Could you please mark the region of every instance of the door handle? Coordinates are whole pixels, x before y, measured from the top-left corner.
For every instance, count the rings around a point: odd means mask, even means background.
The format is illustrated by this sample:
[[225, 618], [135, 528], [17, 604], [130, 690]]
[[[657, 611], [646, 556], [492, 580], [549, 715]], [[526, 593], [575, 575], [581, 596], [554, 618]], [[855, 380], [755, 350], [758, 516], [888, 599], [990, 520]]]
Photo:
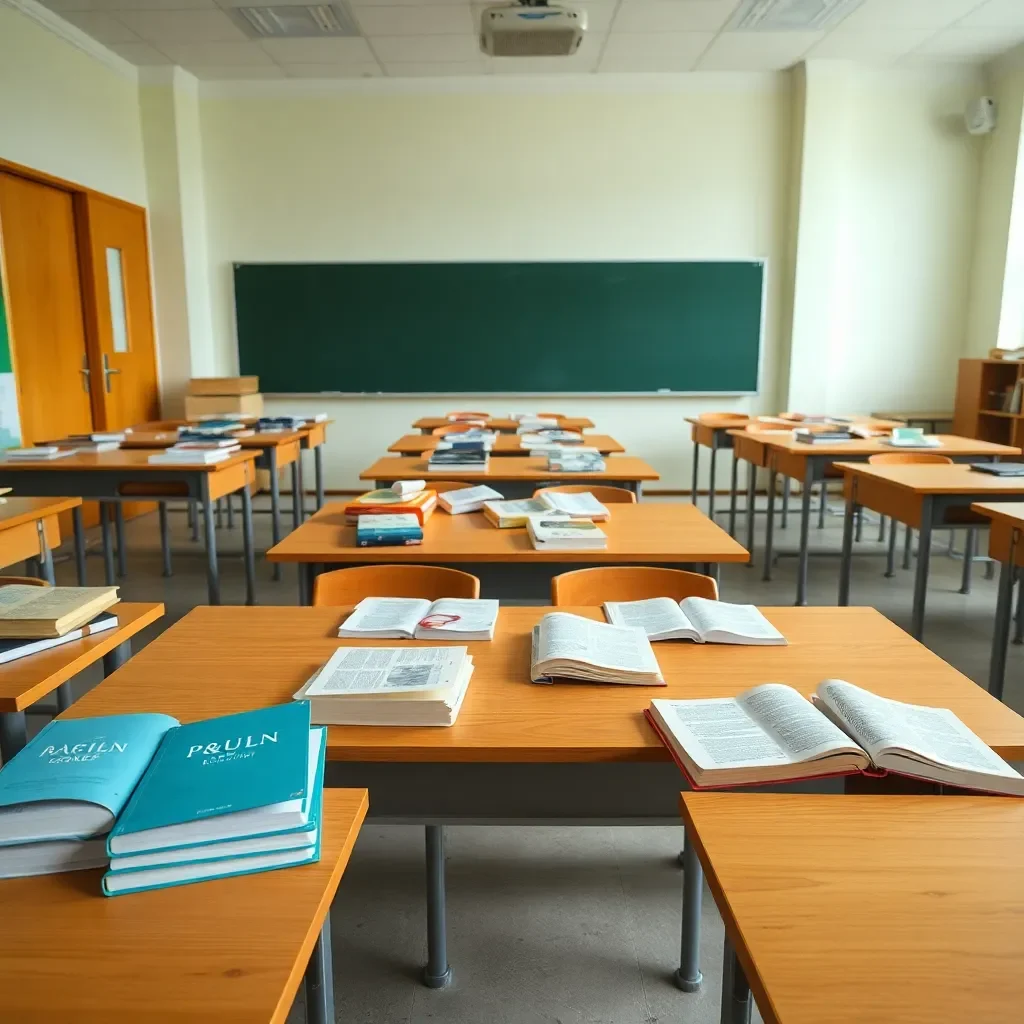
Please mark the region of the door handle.
[[88, 361], [86, 356], [83, 356], [80, 371], [82, 378], [83, 389], [86, 394], [90, 394], [90, 383], [91, 371], [88, 365]]
[[103, 369], [105, 390], [107, 394], [111, 393], [111, 375], [121, 373], [120, 369], [110, 367], [108, 354], [103, 353]]

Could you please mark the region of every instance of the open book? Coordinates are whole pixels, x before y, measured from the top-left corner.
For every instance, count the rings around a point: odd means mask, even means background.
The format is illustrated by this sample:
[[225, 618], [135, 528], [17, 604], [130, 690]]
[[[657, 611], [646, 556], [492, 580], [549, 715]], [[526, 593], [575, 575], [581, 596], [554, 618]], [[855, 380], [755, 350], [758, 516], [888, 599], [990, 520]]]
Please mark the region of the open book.
[[656, 657], [643, 630], [637, 627], [609, 625], [569, 613], [553, 612], [545, 615], [534, 629], [531, 665], [531, 680], [537, 683], [551, 683], [556, 677], [568, 680], [647, 685], [665, 685]]
[[17, 638], [30, 639], [59, 637], [71, 630], [79, 628], [118, 602], [117, 587], [42, 587], [15, 584], [0, 587], [0, 638]]
[[446, 598], [431, 602], [425, 599], [404, 598], [367, 597], [360, 602], [338, 630], [338, 637], [394, 639], [439, 640], [492, 640], [500, 603], [494, 599], [462, 599]]
[[835, 678], [819, 684], [811, 702], [790, 686], [771, 682], [748, 690], [734, 698], [652, 701], [647, 716], [695, 789], [760, 784], [844, 774], [895, 774], [992, 793], [1024, 796], [1024, 778], [990, 749], [949, 710], [907, 704], [882, 697]]
[[684, 639], [704, 643], [719, 643], [749, 645], [786, 645], [787, 641], [755, 606], [726, 603], [697, 597], [690, 597], [677, 604], [672, 598], [663, 597], [627, 602], [605, 602], [603, 607], [609, 622], [618, 625], [640, 626], [651, 640]]

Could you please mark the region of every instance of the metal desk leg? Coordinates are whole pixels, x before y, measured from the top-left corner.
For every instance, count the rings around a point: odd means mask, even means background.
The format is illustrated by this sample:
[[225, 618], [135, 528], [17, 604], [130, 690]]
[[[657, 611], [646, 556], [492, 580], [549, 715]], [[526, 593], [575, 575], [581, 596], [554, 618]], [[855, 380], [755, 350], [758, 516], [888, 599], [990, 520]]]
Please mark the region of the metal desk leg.
[[204, 476], [201, 487], [201, 504], [204, 521], [205, 542], [207, 558], [207, 575], [209, 604], [214, 605], [220, 605], [219, 571], [217, 559], [216, 536], [216, 528], [213, 505], [209, 490], [209, 480]]
[[300, 526], [305, 519], [304, 498], [304, 474], [301, 453], [301, 449], [295, 462], [297, 481], [297, 497], [298, 523]]
[[735, 537], [735, 529], [737, 510], [738, 475], [739, 461], [734, 455], [732, 460], [730, 494], [729, 521], [729, 526], [728, 530], [730, 537]]
[[306, 1019], [307, 1024], [335, 1024], [334, 992], [333, 981], [333, 961], [330, 924], [330, 912], [328, 911], [306, 968], [304, 979]]
[[114, 564], [110, 520], [111, 511], [108, 503], [102, 501], [99, 506], [100, 514], [105, 574], [105, 581], [107, 586], [113, 586], [115, 582]]
[[313, 563], [297, 563], [299, 588], [299, 606], [311, 606], [313, 597], [313, 586], [315, 574]]
[[451, 982], [452, 972], [448, 960], [446, 942], [445, 846], [444, 825], [429, 825], [425, 827], [428, 951], [428, 961], [422, 973], [423, 983], [430, 988], [444, 988]]
[[805, 463], [807, 466], [801, 492], [800, 539], [796, 605], [801, 606], [806, 605], [807, 578], [809, 557], [809, 533], [811, 506], [812, 478], [812, 470], [809, 463]]
[[[276, 449], [271, 448], [267, 450], [270, 478], [272, 529], [272, 545], [277, 545], [280, 541], [281, 530], [279, 473]], [[273, 581], [281, 581], [281, 568], [280, 563], [274, 563], [272, 573]]]
[[790, 478], [786, 475], [783, 479], [781, 513], [780, 526], [783, 530], [787, 529], [790, 493]]
[[748, 465], [747, 501], [746, 510], [746, 547], [749, 553], [749, 557], [746, 566], [751, 569], [754, 565], [754, 541], [756, 510], [756, 484], [757, 468], [751, 461]]
[[912, 557], [913, 535], [913, 530], [908, 524], [905, 531], [902, 567], [906, 571], [910, 568]]
[[298, 497], [298, 491], [300, 484], [299, 462], [297, 458], [291, 465], [292, 507], [293, 529], [297, 529], [301, 523], [300, 516], [301, 512]]
[[255, 587], [255, 562], [253, 536], [253, 523], [251, 495], [247, 485], [241, 487], [242, 509], [243, 545], [246, 582], [246, 604], [251, 606], [256, 604]]
[[1012, 560], [1001, 565], [990, 665], [988, 687], [989, 692], [998, 699], [1002, 700], [1013, 602], [1014, 570], [1012, 561], [1014, 541], [1011, 540], [1010, 556]]
[[764, 557], [763, 581], [770, 581], [772, 568], [772, 549], [774, 522], [775, 492], [777, 473], [773, 467], [769, 472], [768, 484], [766, 534], [765, 538]]
[[58, 713], [65, 711], [71, 706], [74, 700], [70, 682], [66, 681], [58, 686], [55, 691], [55, 697]]
[[895, 556], [895, 552], [898, 526], [898, 522], [895, 518], [891, 518], [890, 523], [887, 552], [885, 577], [890, 578], [894, 576]]
[[856, 514], [856, 477], [851, 484], [850, 493], [846, 500], [844, 521], [838, 604], [843, 607], [849, 604], [849, 597], [851, 580], [854, 525]]
[[929, 568], [932, 524], [932, 498], [926, 496], [922, 498], [921, 511], [921, 522], [919, 530], [917, 563], [913, 602], [911, 635], [917, 640], [921, 640], [923, 633], [927, 585]]
[[1024, 640], [1024, 577], [1019, 569], [1017, 571], [1017, 578], [1020, 584], [1018, 591], [1018, 597], [1012, 642], [1016, 645], [1020, 645]]
[[321, 510], [325, 503], [325, 487], [323, 471], [322, 445], [316, 445], [313, 449], [316, 495], [316, 507], [317, 511]]
[[26, 744], [27, 740], [26, 720], [24, 711], [0, 713], [0, 761], [5, 764], [11, 760]]
[[104, 678], [109, 676], [127, 662], [131, 656], [131, 639], [124, 641], [103, 656], [103, 670]]
[[699, 474], [699, 459], [700, 445], [695, 441], [693, 445], [692, 487], [691, 488], [691, 503], [697, 506]]
[[76, 506], [72, 511], [73, 530], [75, 546], [75, 557], [78, 586], [87, 586], [86, 555], [86, 544], [83, 519], [81, 506]]
[[56, 585], [52, 552], [47, 541], [44, 523], [40, 520], [36, 523], [39, 542], [41, 575], [52, 587]]
[[160, 501], [158, 505], [162, 561], [162, 576], [167, 577], [172, 577], [171, 552], [169, 530], [167, 503]]
[[751, 1000], [749, 987], [744, 973], [729, 939], [726, 937], [724, 944], [722, 995], [720, 1016], [721, 1024], [749, 1024], [751, 1017]]
[[685, 835], [682, 863], [684, 871], [680, 965], [675, 974], [675, 982], [678, 988], [687, 992], [699, 991], [702, 981], [702, 974], [700, 970], [700, 950], [701, 912], [703, 889], [703, 872], [688, 830]]
[[221, 529], [223, 524], [223, 498], [217, 498], [215, 504], [216, 529]]
[[976, 542], [976, 532], [973, 528], [966, 531], [963, 556], [962, 579], [959, 593], [966, 595], [971, 593], [972, 572]]
[[198, 502], [191, 500], [189, 504], [191, 532], [191, 538], [194, 542], [199, 540], [199, 509]]
[[113, 503], [115, 523], [115, 531], [117, 546], [117, 574], [120, 579], [126, 576], [125, 525], [123, 511], [123, 503], [119, 501]]
[[643, 482], [640, 480], [632, 481], [632, 488], [638, 502], [642, 499]]
[[717, 448], [716, 439], [713, 439], [710, 451], [710, 472], [708, 498], [708, 517], [714, 522], [715, 510], [716, 474]]
[[823, 480], [821, 484], [819, 499], [817, 529], [824, 529], [827, 508], [827, 481]]
[[858, 543], [862, 541], [863, 521], [863, 507], [858, 507], [857, 513], [855, 539]]
[[886, 531], [886, 517], [881, 515], [879, 516], [879, 525], [878, 542], [881, 543], [885, 541]]

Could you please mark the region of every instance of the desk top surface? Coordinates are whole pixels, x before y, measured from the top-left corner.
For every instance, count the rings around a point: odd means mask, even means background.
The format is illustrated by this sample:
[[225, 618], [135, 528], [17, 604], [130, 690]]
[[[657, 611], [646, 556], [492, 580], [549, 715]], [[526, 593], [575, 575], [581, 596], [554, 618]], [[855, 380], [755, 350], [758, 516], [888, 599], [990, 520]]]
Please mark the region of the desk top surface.
[[971, 510], [994, 520], [1000, 521], [1014, 527], [1024, 527], [1024, 502], [1016, 501], [1001, 502], [979, 502], [971, 504]]
[[[653, 698], [733, 697], [748, 687], [768, 681], [787, 682], [808, 695], [825, 679], [839, 677], [893, 699], [949, 708], [1005, 758], [1024, 758], [1024, 720], [872, 608], [768, 607], [762, 611], [790, 641], [787, 647], [730, 646], [670, 641], [653, 644], [667, 686], [580, 684], [537, 685], [528, 681], [532, 629], [549, 607], [502, 607], [494, 641], [468, 643], [476, 667], [457, 723], [449, 728], [330, 727], [327, 756], [333, 760], [415, 762], [597, 762], [666, 760], [669, 756], [642, 715]], [[65, 718], [146, 711], [163, 712], [186, 722], [288, 701], [339, 646], [403, 645], [416, 642], [344, 640], [335, 635], [348, 610], [340, 608], [202, 606], [195, 608], [64, 713]], [[600, 609], [566, 609], [603, 621]]]
[[0, 459], [0, 476], [8, 472], [36, 472], [97, 471], [129, 471], [174, 472], [179, 471], [215, 473], [257, 459], [258, 451], [240, 451], [222, 461], [210, 464], [196, 463], [168, 464], [147, 462], [152, 450], [119, 449], [114, 451], [81, 453], [50, 459], [31, 460], [25, 459]]
[[603, 564], [650, 562], [744, 562], [749, 556], [745, 548], [692, 504], [673, 501], [609, 504], [610, 519], [598, 524], [609, 539], [605, 550], [541, 551], [534, 549], [525, 528], [498, 529], [480, 512], [451, 515], [439, 509], [425, 523], [423, 543], [409, 546], [358, 547], [355, 541], [356, 527], [345, 523], [344, 504], [330, 503], [267, 552], [270, 561], [319, 562], [533, 562]]
[[157, 603], [136, 603], [120, 602], [109, 610], [118, 617], [118, 625], [111, 629], [101, 631], [0, 666], [0, 712], [13, 712], [23, 710], [52, 691], [58, 686], [93, 664], [111, 650], [132, 637], [164, 614], [164, 605]]
[[56, 498], [36, 497], [23, 497], [7, 495], [0, 504], [0, 531], [11, 528], [49, 516], [55, 515], [82, 505], [82, 499], [78, 497], [60, 497]]
[[954, 456], [1008, 456], [1021, 454], [1021, 448], [952, 435], [936, 435], [942, 446], [933, 448], [900, 448], [887, 443], [881, 438], [860, 439], [831, 443], [806, 443], [794, 440], [791, 433], [764, 435], [765, 443], [772, 448], [796, 455], [819, 456], [865, 455], [900, 452], [920, 453], [924, 452]]
[[695, 840], [711, 888], [766, 1024], [865, 1024], [922, 1024], [929, 1021], [993, 1023], [1019, 1019], [1024, 998], [1024, 926], [1024, 800], [968, 796], [835, 795], [684, 793], [683, 821]]
[[509, 456], [491, 459], [485, 471], [461, 471], [451, 466], [429, 471], [427, 460], [421, 457], [387, 456], [379, 459], [360, 474], [360, 480], [441, 479], [492, 482], [496, 480], [523, 481], [555, 480], [562, 481], [652, 481], [660, 479], [656, 470], [640, 458], [624, 455], [615, 455], [604, 458], [606, 470], [591, 472], [548, 471], [546, 457], [525, 457]]
[[[595, 424], [589, 417], [558, 417], [558, 429], [581, 430], [593, 428]], [[412, 425], [413, 429], [430, 430], [443, 426], [451, 425], [452, 421], [443, 416], [427, 416], [416, 420]], [[503, 431], [516, 431], [519, 425], [518, 421], [509, 418], [497, 417], [489, 417], [485, 424], [491, 429]]]
[[850, 463], [836, 462], [834, 467], [848, 474], [866, 478], [920, 494], [1002, 494], [1015, 495], [1024, 494], [1024, 476], [1002, 477], [974, 470], [968, 464], [891, 464], [873, 465], [865, 463]]
[[0, 984], [5, 1019], [34, 1024], [51, 1021], [105, 1024], [112, 1021], [195, 1022], [214, 1024], [284, 1024], [368, 807], [366, 789], [325, 789], [323, 801], [321, 859], [317, 864], [109, 898], [100, 895], [101, 869], [30, 878], [0, 880], [0, 902], [4, 909], [4, 926], [0, 930]]
[[[387, 451], [407, 455], [418, 455], [434, 449], [439, 441], [449, 439], [428, 434], [405, 434], [390, 446]], [[526, 456], [529, 450], [521, 448], [519, 435], [508, 433], [497, 433], [491, 455], [515, 455]], [[581, 447], [593, 447], [603, 454], [621, 453], [625, 451], [624, 446], [608, 435], [590, 433], [583, 436]], [[456, 439], [460, 435], [456, 434], [449, 438]], [[569, 445], [570, 449], [575, 446]]]

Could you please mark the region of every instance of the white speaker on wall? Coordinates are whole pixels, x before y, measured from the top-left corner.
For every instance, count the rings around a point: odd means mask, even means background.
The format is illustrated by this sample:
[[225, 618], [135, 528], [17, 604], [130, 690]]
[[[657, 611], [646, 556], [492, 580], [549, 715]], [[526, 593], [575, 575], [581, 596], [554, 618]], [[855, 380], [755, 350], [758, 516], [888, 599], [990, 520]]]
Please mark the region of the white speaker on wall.
[[971, 101], [966, 107], [964, 116], [966, 129], [972, 135], [983, 135], [991, 133], [996, 128], [996, 103], [992, 97], [984, 96]]

